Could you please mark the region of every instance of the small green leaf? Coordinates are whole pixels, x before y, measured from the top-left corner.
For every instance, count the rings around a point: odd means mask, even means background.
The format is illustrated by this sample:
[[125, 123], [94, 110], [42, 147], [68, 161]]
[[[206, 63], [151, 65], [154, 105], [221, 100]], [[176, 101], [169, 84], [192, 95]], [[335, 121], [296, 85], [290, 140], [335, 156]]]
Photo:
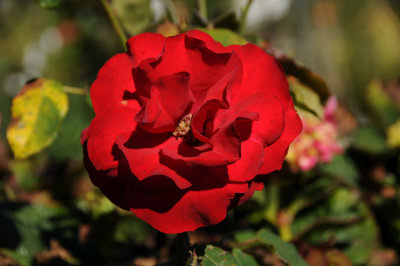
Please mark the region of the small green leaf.
[[118, 17], [122, 21], [123, 27], [127, 30], [130, 35], [135, 35], [140, 33], [146, 30], [152, 23], [152, 12], [150, 6], [150, 0], [113, 0], [111, 4], [114, 8]]
[[68, 98], [63, 89], [62, 85], [52, 80], [37, 79], [26, 84], [18, 95], [13, 100], [11, 109], [12, 115], [12, 120], [7, 130], [7, 139], [16, 158], [21, 159], [26, 158], [38, 152], [52, 144], [56, 137], [61, 124], [68, 111]]
[[352, 185], [356, 185], [359, 178], [359, 174], [357, 169], [354, 163], [350, 158], [345, 155], [336, 155], [330, 163], [325, 164], [321, 164], [320, 167], [323, 172], [343, 180], [348, 183]]
[[323, 117], [323, 107], [320, 100], [319, 95], [314, 91], [308, 87], [302, 84], [294, 77], [290, 76], [288, 80], [290, 88], [290, 93], [291, 91], [296, 106], [302, 109], [312, 113], [319, 117]]
[[221, 43], [222, 45], [227, 46], [236, 44], [239, 45], [243, 45], [249, 43], [246, 39], [239, 35], [227, 29], [217, 28], [219, 29], [212, 29], [200, 28], [198, 29], [207, 33], [212, 36], [215, 40]]
[[39, 3], [41, 7], [46, 8], [55, 8], [60, 4], [61, 0], [37, 0]]
[[251, 239], [255, 238], [256, 235], [254, 231], [250, 229], [246, 229], [248, 230], [243, 230], [235, 232], [234, 235], [235, 240], [240, 243], [240, 242], [244, 242]]
[[271, 54], [279, 61], [283, 68], [287, 76], [293, 76], [300, 81], [299, 82], [308, 87], [318, 94], [322, 102], [324, 102], [328, 99], [331, 94], [327, 85], [325, 81], [317, 74], [306, 67], [298, 64], [296, 61], [280, 52], [274, 51], [277, 49], [267, 49], [267, 52]]
[[21, 188], [28, 191], [31, 191], [38, 188], [39, 179], [36, 174], [35, 171], [38, 167], [41, 167], [36, 163], [38, 162], [31, 162], [31, 160], [15, 160], [10, 163], [10, 169], [12, 172]]
[[391, 148], [400, 148], [400, 120], [399, 118], [396, 122], [391, 125], [386, 129], [387, 137], [386, 144]]
[[398, 111], [395, 102], [390, 98], [389, 94], [384, 91], [382, 82], [375, 80], [370, 82], [366, 89], [366, 99], [367, 103], [372, 110], [385, 125], [389, 125], [395, 122], [398, 116]]
[[132, 216], [126, 216], [119, 219], [114, 232], [114, 240], [120, 243], [125, 243], [129, 241], [134, 241], [141, 244], [145, 242], [149, 238], [151, 233], [151, 228], [147, 224], [140, 220]]
[[370, 126], [365, 126], [358, 128], [353, 134], [353, 146], [358, 149], [366, 152], [372, 154], [379, 154], [383, 153], [387, 150], [385, 137], [376, 129]]
[[233, 256], [233, 255], [226, 251], [220, 248], [216, 247], [212, 245], [207, 245], [206, 247], [204, 256], [202, 261], [202, 265], [205, 266], [225, 266], [238, 265], [236, 260]]
[[257, 234], [257, 238], [264, 244], [269, 247], [273, 249], [279, 257], [290, 265], [297, 266], [304, 266], [308, 265], [298, 253], [295, 247], [291, 244], [284, 241], [279, 237], [266, 229], [261, 229]]
[[253, 256], [250, 255], [243, 252], [239, 249], [233, 249], [232, 253], [233, 255], [236, 259], [238, 263], [237, 265], [242, 266], [257, 266], [259, 265]]

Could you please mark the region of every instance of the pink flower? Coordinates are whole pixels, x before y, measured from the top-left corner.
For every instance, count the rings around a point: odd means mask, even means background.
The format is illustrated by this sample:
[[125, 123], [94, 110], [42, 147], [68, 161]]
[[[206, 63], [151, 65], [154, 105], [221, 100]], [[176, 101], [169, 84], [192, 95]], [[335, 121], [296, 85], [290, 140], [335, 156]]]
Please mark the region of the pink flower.
[[343, 152], [343, 148], [337, 140], [338, 136], [338, 132], [334, 115], [337, 108], [337, 100], [335, 97], [331, 97], [326, 104], [324, 111], [324, 117], [320, 120], [314, 117], [302, 116], [303, 126], [303, 131], [295, 140], [289, 149], [289, 153], [286, 160], [295, 165], [303, 171], [307, 171], [316, 166], [319, 162], [323, 163], [327, 163], [331, 161], [334, 154], [339, 154]]

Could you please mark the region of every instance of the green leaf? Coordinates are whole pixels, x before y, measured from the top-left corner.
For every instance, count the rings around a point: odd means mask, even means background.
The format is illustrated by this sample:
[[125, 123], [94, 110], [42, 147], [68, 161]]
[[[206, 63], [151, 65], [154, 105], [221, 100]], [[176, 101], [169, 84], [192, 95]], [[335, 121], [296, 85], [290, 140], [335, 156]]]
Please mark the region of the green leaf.
[[114, 232], [114, 240], [121, 243], [131, 241], [142, 244], [147, 240], [152, 232], [151, 228], [144, 222], [132, 216], [126, 216], [119, 219]]
[[243, 45], [249, 43], [246, 39], [239, 35], [227, 29], [217, 28], [219, 29], [214, 29], [198, 28], [198, 29], [207, 33], [212, 36], [215, 40], [221, 43], [222, 45], [227, 46], [236, 44], [239, 45]]
[[252, 239], [256, 237], [256, 233], [252, 230], [251, 229], [247, 229], [245, 230], [237, 231], [234, 233], [234, 237], [236, 241], [240, 243], [240, 242], [244, 242], [248, 240]]
[[32, 264], [31, 259], [32, 259], [30, 255], [28, 254], [21, 254], [15, 251], [10, 249], [0, 248], [1, 253], [2, 253], [5, 255], [10, 257], [11, 258], [21, 266], [29, 266]]
[[266, 49], [268, 53], [273, 55], [281, 64], [287, 76], [292, 76], [299, 80], [299, 82], [308, 87], [318, 94], [322, 102], [324, 102], [328, 99], [331, 94], [328, 87], [326, 83], [319, 75], [312, 71], [308, 68], [299, 64], [291, 58], [285, 55], [281, 52], [276, 49], [267, 47]]
[[298, 253], [295, 247], [291, 244], [284, 241], [279, 237], [266, 229], [261, 229], [257, 234], [257, 238], [264, 244], [272, 249], [279, 257], [290, 265], [297, 266], [304, 266], [308, 265]]
[[66, 239], [70, 240], [75, 237], [75, 233], [78, 228], [79, 222], [76, 218], [70, 215], [68, 209], [59, 207], [49, 207], [39, 204], [21, 206], [17, 209], [11, 207], [3, 204], [4, 210], [0, 210], [0, 217], [8, 218], [12, 221], [15, 232], [11, 231], [10, 236], [19, 238], [18, 244], [14, 250], [22, 257], [31, 256], [35, 253], [45, 249], [46, 245], [46, 241], [43, 237], [44, 232], [53, 232], [57, 231], [57, 235]]
[[352, 146], [356, 148], [371, 154], [381, 154], [387, 151], [386, 141], [384, 136], [376, 129], [370, 126], [364, 126], [359, 128], [354, 132], [352, 136], [353, 138], [353, 142]]
[[253, 256], [250, 255], [243, 252], [239, 249], [233, 249], [232, 253], [233, 255], [236, 259], [238, 263], [237, 265], [242, 266], [257, 266], [259, 265]]
[[400, 119], [398, 119], [395, 123], [391, 125], [386, 129], [387, 137], [386, 144], [391, 148], [400, 148]]
[[297, 79], [293, 77], [289, 77], [288, 80], [290, 88], [290, 91], [292, 94], [295, 105], [300, 108], [309, 112], [310, 112], [319, 117], [323, 117], [323, 105], [322, 105], [318, 94], [314, 91], [308, 87], [300, 83]]
[[201, 264], [204, 266], [229, 266], [233, 265], [238, 266], [257, 266], [259, 265], [253, 256], [245, 253], [238, 249], [233, 249], [232, 254], [220, 248], [216, 247], [212, 245], [207, 245]]
[[36, 165], [29, 160], [13, 160], [10, 165], [10, 169], [12, 172], [21, 188], [28, 191], [33, 190], [38, 188], [38, 183], [39, 179], [35, 173], [35, 171], [38, 167], [38, 165]]
[[46, 8], [55, 8], [60, 4], [61, 0], [37, 0], [39, 3], [41, 7]]
[[146, 30], [152, 23], [153, 18], [149, 0], [113, 0], [111, 4], [114, 8], [118, 17], [121, 21], [124, 27], [128, 32], [132, 36], [140, 33]]
[[16, 158], [22, 159], [39, 152], [53, 143], [56, 137], [61, 124], [68, 111], [68, 98], [63, 89], [62, 85], [52, 80], [37, 79], [27, 83], [22, 90], [13, 100], [11, 109], [12, 115], [12, 120], [7, 130], [7, 139]]
[[352, 191], [348, 190], [344, 188], [338, 188], [332, 196], [329, 201], [329, 210], [332, 215], [340, 215], [347, 212], [351, 212], [352, 207], [355, 206], [358, 202], [359, 198], [358, 194]]
[[323, 172], [343, 180], [348, 183], [352, 185], [356, 185], [359, 178], [359, 174], [357, 169], [355, 165], [351, 159], [345, 155], [336, 155], [331, 162], [326, 164], [322, 164], [319, 166], [320, 168]]
[[322, 246], [328, 243], [334, 242], [343, 247], [341, 251], [345, 253], [355, 265], [363, 265], [367, 263], [370, 256], [379, 243], [378, 236], [378, 228], [367, 206], [361, 199], [357, 191], [342, 187], [336, 190], [334, 194], [328, 199], [323, 201], [318, 205], [308, 209], [297, 216], [291, 226], [292, 232], [295, 238], [314, 246]]
[[385, 91], [384, 91], [382, 82], [375, 80], [369, 83], [366, 90], [366, 99], [367, 103], [372, 110], [378, 117], [386, 126], [391, 124], [395, 122], [398, 116], [398, 111], [395, 103]]
[[57, 138], [54, 142], [46, 151], [46, 152], [50, 157], [55, 159], [60, 160], [80, 159], [82, 156], [82, 147], [80, 143], [80, 135], [83, 129], [89, 125], [91, 120], [94, 116], [93, 108], [87, 104], [89, 103], [91, 104], [90, 98], [80, 95], [75, 95], [71, 94], [68, 95], [69, 99], [69, 111], [62, 124], [62, 126], [58, 134]]
[[238, 265], [236, 260], [234, 256], [228, 252], [220, 248], [216, 247], [212, 245], [207, 245], [206, 247], [204, 256], [202, 261], [202, 265], [205, 266], [223, 266]]

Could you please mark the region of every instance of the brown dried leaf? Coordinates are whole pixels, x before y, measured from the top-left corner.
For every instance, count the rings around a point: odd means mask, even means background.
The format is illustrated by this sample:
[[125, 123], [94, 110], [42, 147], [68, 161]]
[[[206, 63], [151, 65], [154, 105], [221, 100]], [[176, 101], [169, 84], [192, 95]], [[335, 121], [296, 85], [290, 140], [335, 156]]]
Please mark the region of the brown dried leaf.
[[43, 264], [48, 265], [55, 265], [51, 263], [57, 262], [60, 263], [64, 262], [69, 264], [76, 264], [77, 260], [69, 253], [69, 251], [62, 247], [60, 243], [56, 240], [52, 239], [50, 243], [50, 250], [46, 250], [35, 254], [34, 258], [39, 265]]

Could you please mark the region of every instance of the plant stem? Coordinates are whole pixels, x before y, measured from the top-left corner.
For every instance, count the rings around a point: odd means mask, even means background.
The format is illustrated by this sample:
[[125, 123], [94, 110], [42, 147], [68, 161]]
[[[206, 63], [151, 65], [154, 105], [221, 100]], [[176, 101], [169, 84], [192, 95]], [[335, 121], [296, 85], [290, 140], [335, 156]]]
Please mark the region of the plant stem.
[[179, 21], [177, 13], [173, 2], [171, 1], [173, 0], [164, 0], [165, 3], [169, 14], [170, 14], [171, 19], [173, 23], [173, 24], [178, 25], [179, 23]]
[[240, 21], [239, 30], [239, 32], [242, 36], [245, 33], [246, 23], [248, 12], [251, 5], [253, 1], [254, 0], [248, 0], [246, 5], [244, 9], [243, 10]]
[[192, 266], [197, 266], [198, 260], [199, 259], [197, 254], [196, 254], [195, 250], [193, 250], [192, 255], [193, 259], [191, 265]]
[[108, 0], [100, 0], [101, 3], [111, 22], [114, 29], [118, 35], [122, 45], [124, 51], [128, 51], [127, 50], [126, 46], [127, 36], [122, 27], [119, 21], [115, 15], [110, 4]]
[[78, 95], [82, 95], [89, 94], [89, 90], [87, 89], [78, 88], [69, 86], [64, 86], [63, 88], [66, 93], [76, 94]]
[[280, 192], [279, 189], [279, 185], [277, 181], [273, 179], [271, 183], [266, 192], [267, 193], [268, 201], [269, 202], [264, 212], [264, 218], [275, 226], [277, 223], [277, 216], [279, 209], [279, 205], [280, 205], [279, 200], [279, 196]]
[[187, 265], [188, 259], [190, 254], [189, 252], [190, 246], [188, 232], [184, 232], [177, 235], [176, 242], [177, 246], [175, 254], [175, 260], [173, 264], [174, 265]]
[[283, 240], [288, 242], [291, 241], [292, 237], [291, 227], [290, 224], [286, 224], [288, 225], [283, 225], [278, 227], [280, 235]]
[[207, 0], [197, 0], [198, 5], [198, 9], [200, 13], [207, 22], [208, 17], [207, 6]]

